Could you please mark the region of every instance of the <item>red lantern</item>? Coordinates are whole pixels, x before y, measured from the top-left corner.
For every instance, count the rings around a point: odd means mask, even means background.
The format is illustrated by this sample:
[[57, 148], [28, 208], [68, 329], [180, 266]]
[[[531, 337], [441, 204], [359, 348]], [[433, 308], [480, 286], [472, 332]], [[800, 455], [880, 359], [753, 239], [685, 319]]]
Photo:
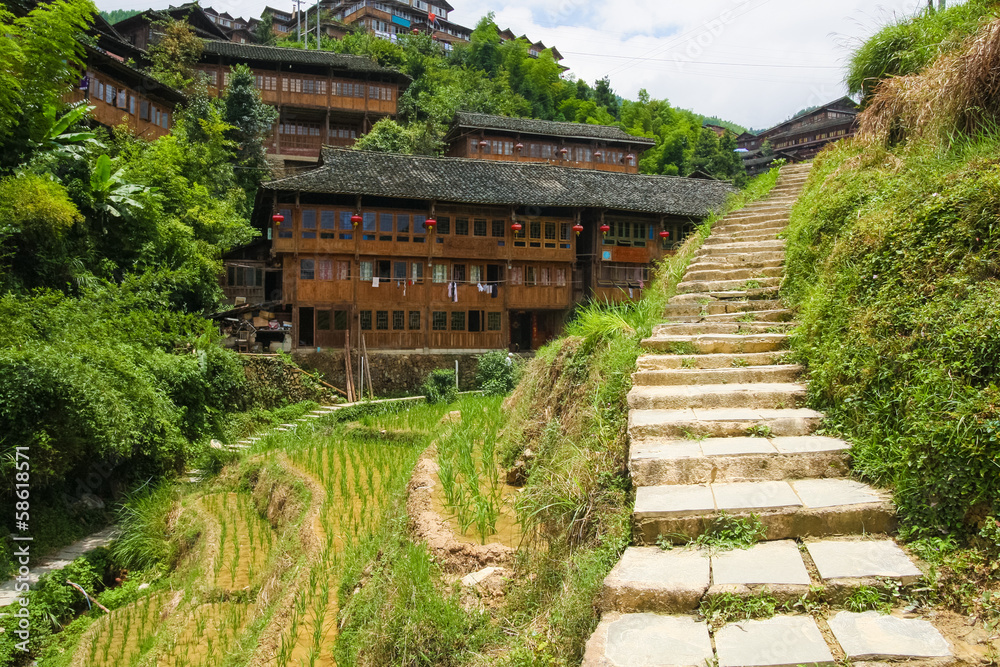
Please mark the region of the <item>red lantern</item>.
[[351, 216], [351, 222], [354, 227], [356, 227], [363, 221], [363, 217], [360, 214], [356, 213]]
[[524, 149], [524, 145], [521, 143], [519, 143], [515, 145], [514, 149], [520, 152]]
[[611, 231], [611, 226], [605, 223], [600, 226], [600, 231], [605, 235]]
[[417, 28], [413, 28], [412, 31], [413, 34], [415, 35], [419, 34], [419, 29]]
[[568, 148], [564, 148], [561, 148], [559, 152], [564, 155], [565, 155], [569, 152]]
[[626, 159], [630, 164], [633, 160], [634, 162], [635, 157], [634, 155], [630, 153], [626, 157]]
[[429, 218], [425, 220], [425, 227], [433, 231], [437, 223], [436, 219], [432, 218]]
[[285, 218], [282, 214], [278, 213], [272, 216], [272, 220], [275, 224], [279, 226], [283, 223]]
[[670, 235], [669, 231], [663, 230], [659, 232], [659, 235], [661, 239], [666, 240]]
[[490, 142], [484, 139], [479, 142], [479, 146], [484, 148], [489, 146]]
[[523, 227], [520, 223], [516, 222], [514, 222], [511, 226], [512, 231], [516, 234], [521, 232], [523, 228]]
[[580, 233], [584, 231], [584, 227], [581, 223], [576, 223], [572, 228], [578, 237]]
[[595, 158], [599, 158], [603, 157], [603, 153], [600, 151], [596, 151], [592, 154]]

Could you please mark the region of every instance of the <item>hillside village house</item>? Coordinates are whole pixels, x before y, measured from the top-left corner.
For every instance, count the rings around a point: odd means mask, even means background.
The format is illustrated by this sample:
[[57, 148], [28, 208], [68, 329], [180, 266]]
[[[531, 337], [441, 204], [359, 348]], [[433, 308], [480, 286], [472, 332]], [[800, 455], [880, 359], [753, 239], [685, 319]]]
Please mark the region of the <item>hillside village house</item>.
[[[744, 133], [737, 137], [738, 148], [744, 150], [743, 160], [749, 174], [754, 175], [765, 171], [774, 159], [783, 158], [791, 162], [800, 162], [812, 159], [828, 144], [854, 135], [857, 130], [858, 105], [847, 96], [827, 104], [823, 105], [802, 115], [779, 124], [756, 135]], [[774, 154], [764, 155], [763, 150], [765, 141], [769, 143]]]
[[207, 76], [211, 93], [220, 94], [227, 85], [231, 66], [246, 63], [254, 72], [262, 100], [278, 109], [280, 116], [266, 145], [267, 151], [290, 166], [316, 163], [322, 145], [350, 146], [380, 119], [396, 116], [399, 97], [411, 80], [396, 70], [382, 67], [369, 58], [326, 51], [294, 49], [219, 41], [207, 41], [197, 69]]
[[544, 163], [414, 156], [324, 148], [320, 168], [262, 185], [253, 220], [264, 232], [260, 243], [227, 256], [226, 294], [248, 300], [263, 297], [272, 302], [266, 307], [291, 325], [294, 349], [343, 347], [349, 330], [353, 342], [364, 335], [368, 349], [473, 351], [490, 349], [533, 350], [557, 333], [573, 305], [586, 298], [638, 299], [648, 282], [650, 263], [668, 254], [695, 223], [723, 204], [731, 189], [726, 183], [575, 168]]
[[94, 108], [92, 114], [96, 122], [107, 127], [125, 125], [138, 137], [156, 139], [168, 133], [172, 125], [174, 110], [187, 99], [183, 93], [166, 85], [147, 75], [129, 62], [142, 58], [145, 53], [126, 42], [102, 17], [96, 16], [84, 47], [85, 65], [78, 86], [65, 98], [68, 103], [85, 102]]

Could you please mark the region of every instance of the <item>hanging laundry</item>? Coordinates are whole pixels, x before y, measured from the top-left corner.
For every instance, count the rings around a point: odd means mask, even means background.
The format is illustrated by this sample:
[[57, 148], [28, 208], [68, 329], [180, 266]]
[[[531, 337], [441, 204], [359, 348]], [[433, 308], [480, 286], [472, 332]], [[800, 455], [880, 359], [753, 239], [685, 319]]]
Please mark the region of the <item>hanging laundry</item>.
[[459, 294], [458, 284], [457, 281], [454, 285], [453, 302], [457, 303], [459, 299], [458, 300]]
[[494, 299], [498, 297], [498, 284], [494, 283], [493, 285], [492, 283], [492, 298], [495, 298]]
[[379, 287], [379, 281], [380, 281], [379, 277], [375, 276], [372, 280], [372, 287], [376, 287], [375, 288]]
[[630, 298], [634, 298], [633, 289], [631, 288], [629, 288], [628, 293]]
[[447, 286], [447, 294], [448, 298], [452, 298], [453, 297], [454, 285], [452, 282], [449, 282]]

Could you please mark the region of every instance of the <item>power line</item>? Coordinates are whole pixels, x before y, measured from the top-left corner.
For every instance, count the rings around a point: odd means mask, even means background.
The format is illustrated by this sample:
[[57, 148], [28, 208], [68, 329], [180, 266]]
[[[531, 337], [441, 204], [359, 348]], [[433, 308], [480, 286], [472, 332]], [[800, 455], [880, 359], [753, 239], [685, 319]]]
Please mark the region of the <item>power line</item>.
[[602, 54], [566, 51], [562, 51], [563, 54], [570, 55], [597, 57], [604, 59], [623, 59], [650, 62], [676, 63], [694, 65], [711, 65], [745, 67], [784, 68], [809, 69], [842, 69], [842, 66], [821, 65], [764, 64], [731, 62], [699, 61], [676, 58], [659, 58]]

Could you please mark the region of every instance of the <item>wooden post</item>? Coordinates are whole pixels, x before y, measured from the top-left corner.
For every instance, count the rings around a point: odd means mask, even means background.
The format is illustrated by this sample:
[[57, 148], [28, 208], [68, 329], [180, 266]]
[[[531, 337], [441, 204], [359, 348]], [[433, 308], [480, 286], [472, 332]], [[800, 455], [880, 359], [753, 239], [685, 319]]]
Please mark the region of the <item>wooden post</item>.
[[369, 397], [374, 401], [374, 394], [372, 386], [372, 382], [370, 368], [370, 358], [368, 357], [366, 345], [364, 336], [362, 335], [361, 342], [362, 340], [362, 351], [365, 361], [365, 372], [362, 381], [362, 393], [363, 391], [365, 379], [367, 382]]
[[346, 383], [347, 385], [348, 401], [352, 403], [357, 401], [356, 390], [353, 377], [353, 371], [350, 352], [350, 331], [348, 330], [345, 337], [345, 348], [344, 352], [345, 356]]

